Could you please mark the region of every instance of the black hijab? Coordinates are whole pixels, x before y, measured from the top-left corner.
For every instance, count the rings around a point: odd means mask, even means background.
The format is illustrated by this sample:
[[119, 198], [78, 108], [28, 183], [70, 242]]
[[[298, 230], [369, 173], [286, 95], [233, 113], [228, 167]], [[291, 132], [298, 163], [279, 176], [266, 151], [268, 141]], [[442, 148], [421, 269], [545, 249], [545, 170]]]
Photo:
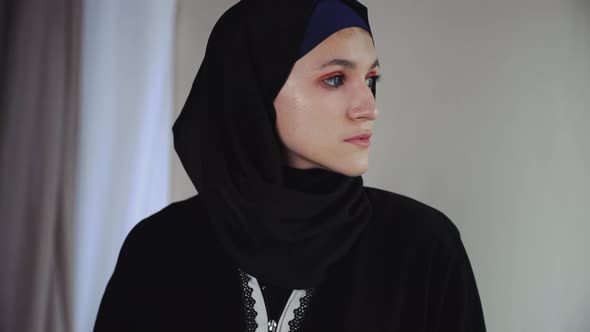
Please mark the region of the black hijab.
[[[325, 169], [296, 169], [285, 165], [285, 151], [275, 126], [275, 111], [273, 102], [298, 58], [302, 38], [317, 0], [242, 0], [224, 13], [215, 25], [209, 38], [204, 58], [182, 111], [173, 128], [175, 148], [186, 171], [205, 203], [210, 222], [220, 245], [242, 270], [272, 285], [293, 289], [314, 288], [324, 280], [331, 267], [349, 252], [372, 216], [372, 209], [364, 190], [362, 176], [351, 177]], [[364, 21], [368, 24], [367, 10], [363, 5], [353, 0], [344, 0]]]

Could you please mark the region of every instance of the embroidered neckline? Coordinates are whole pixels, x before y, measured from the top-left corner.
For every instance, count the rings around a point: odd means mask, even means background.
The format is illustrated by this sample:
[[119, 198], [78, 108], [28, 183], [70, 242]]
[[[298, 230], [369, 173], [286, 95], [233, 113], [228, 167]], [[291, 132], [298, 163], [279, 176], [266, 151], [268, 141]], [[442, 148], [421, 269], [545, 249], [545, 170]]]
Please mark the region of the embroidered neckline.
[[[254, 308], [256, 301], [252, 296], [253, 288], [249, 286], [249, 281], [252, 278], [239, 268], [238, 268], [240, 275], [242, 290], [242, 298], [244, 306], [243, 307], [246, 320], [247, 332], [255, 332], [259, 325], [256, 322], [256, 317], [258, 314]], [[304, 318], [306, 312], [311, 306], [311, 302], [315, 289], [311, 288], [306, 290], [306, 295], [299, 299], [300, 306], [293, 311], [294, 315], [293, 319], [288, 322], [289, 332], [301, 332]]]

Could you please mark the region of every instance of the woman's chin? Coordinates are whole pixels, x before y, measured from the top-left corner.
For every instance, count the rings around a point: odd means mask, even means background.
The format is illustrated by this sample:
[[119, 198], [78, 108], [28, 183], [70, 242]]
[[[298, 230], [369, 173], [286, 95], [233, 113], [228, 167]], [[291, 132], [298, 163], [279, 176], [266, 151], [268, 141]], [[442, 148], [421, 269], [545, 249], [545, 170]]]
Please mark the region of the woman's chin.
[[368, 169], [368, 160], [364, 158], [360, 159], [350, 160], [344, 161], [338, 164], [333, 170], [337, 172], [351, 177], [355, 177], [363, 175]]

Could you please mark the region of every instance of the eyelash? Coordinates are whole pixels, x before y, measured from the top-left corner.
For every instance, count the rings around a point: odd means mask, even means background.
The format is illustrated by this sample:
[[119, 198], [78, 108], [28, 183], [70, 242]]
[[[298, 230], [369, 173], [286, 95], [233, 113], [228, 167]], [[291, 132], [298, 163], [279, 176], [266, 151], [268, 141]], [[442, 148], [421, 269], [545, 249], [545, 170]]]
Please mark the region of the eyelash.
[[[323, 81], [329, 88], [333, 88], [335, 89], [339, 87], [340, 85], [344, 84], [345, 79], [345, 75], [341, 74], [340, 74], [324, 79]], [[374, 75], [367, 78], [365, 79], [372, 79], [373, 81], [373, 85], [371, 86], [367, 85], [372, 89], [374, 89], [381, 78], [381, 74], [376, 74], [378, 75]], [[327, 82], [336, 78], [341, 78], [339, 79], [343, 82], [339, 83], [341, 84], [335, 85], [330, 84]]]

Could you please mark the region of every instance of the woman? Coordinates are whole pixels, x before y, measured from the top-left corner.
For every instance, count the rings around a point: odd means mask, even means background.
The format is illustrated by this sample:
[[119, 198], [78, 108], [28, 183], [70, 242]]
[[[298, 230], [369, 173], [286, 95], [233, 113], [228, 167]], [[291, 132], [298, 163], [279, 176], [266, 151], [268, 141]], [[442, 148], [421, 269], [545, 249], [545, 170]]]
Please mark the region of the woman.
[[102, 300], [94, 331], [351, 331], [485, 331], [483, 314], [474, 276], [457, 228], [442, 212], [410, 198], [364, 185], [361, 176], [368, 168], [369, 137], [378, 114], [375, 99], [379, 68], [365, 6], [353, 0], [243, 0], [228, 10], [215, 25], [207, 45], [205, 56], [185, 105], [173, 129], [177, 153], [199, 194], [185, 201], [174, 203], [139, 223], [128, 235]]

